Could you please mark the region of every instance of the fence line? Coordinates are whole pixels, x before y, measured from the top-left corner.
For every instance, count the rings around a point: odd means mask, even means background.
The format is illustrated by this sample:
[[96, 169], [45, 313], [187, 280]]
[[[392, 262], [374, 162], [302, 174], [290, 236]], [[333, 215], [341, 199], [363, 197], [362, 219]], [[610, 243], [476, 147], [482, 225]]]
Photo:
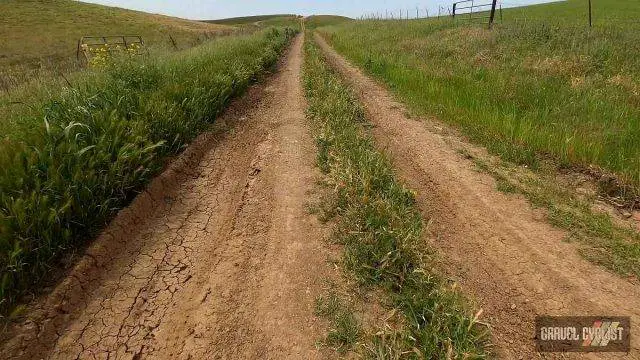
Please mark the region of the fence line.
[[[427, 7], [423, 7], [417, 6], [412, 8], [392, 9], [386, 9], [363, 14], [356, 20], [411, 20], [433, 18], [440, 18], [455, 17], [454, 14], [457, 15], [461, 14], [454, 8], [454, 4], [447, 6], [438, 6], [437, 12]], [[499, 11], [502, 7], [502, 0], [497, 2], [497, 8]], [[491, 2], [493, 0], [483, 0]], [[467, 0], [470, 2], [473, 0]], [[473, 6], [477, 7], [478, 5]]]
[[[381, 11], [364, 14], [358, 20], [402, 20], [443, 18], [450, 17], [457, 21], [458, 20], [469, 22], [474, 22], [488, 20], [489, 23], [493, 23], [492, 19], [503, 21], [505, 15], [503, 10], [513, 10], [533, 5], [527, 2], [520, 2], [516, 0], [497, 1], [495, 0], [463, 0], [459, 1], [454, 0], [450, 6], [438, 6], [437, 12], [432, 8], [423, 7], [417, 6], [410, 9], [405, 8], [401, 9], [386, 9]], [[584, 17], [584, 25], [591, 27], [596, 26], [604, 21], [608, 21], [620, 24], [640, 24], [640, 19], [606, 17], [608, 16], [602, 9], [597, 7], [598, 3], [588, 0], [584, 2], [584, 13], [582, 10], [577, 14], [578, 18]], [[510, 11], [506, 13], [517, 21], [518, 17], [517, 12]], [[495, 8], [492, 15], [492, 9], [495, 2]], [[553, 19], [552, 13], [548, 19]]]

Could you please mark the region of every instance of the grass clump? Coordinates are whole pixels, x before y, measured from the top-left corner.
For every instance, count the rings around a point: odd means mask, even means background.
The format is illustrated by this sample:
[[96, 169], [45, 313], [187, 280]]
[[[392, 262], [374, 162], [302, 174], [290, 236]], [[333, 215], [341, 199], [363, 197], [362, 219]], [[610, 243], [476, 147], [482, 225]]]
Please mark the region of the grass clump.
[[335, 292], [331, 291], [324, 296], [316, 298], [316, 315], [326, 317], [330, 322], [330, 329], [325, 339], [324, 343], [339, 352], [344, 353], [354, 348], [354, 347], [362, 335], [361, 325], [354, 313], [341, 299]]
[[[541, 159], [552, 159], [560, 165], [584, 168], [592, 165], [617, 174], [627, 184], [640, 188], [640, 107], [640, 50], [637, 39], [638, 24], [634, 17], [640, 14], [640, 5], [617, 1], [599, 1], [598, 20], [590, 30], [585, 15], [586, 1], [570, 0], [553, 4], [505, 10], [505, 20], [490, 30], [483, 26], [464, 26], [448, 20], [384, 21], [368, 21], [350, 22], [321, 29], [324, 36], [337, 50], [373, 76], [381, 80], [416, 114], [437, 117], [446, 122], [456, 125], [468, 136], [511, 161], [536, 167]], [[614, 15], [619, 20], [604, 21], [603, 16]]]
[[43, 102], [31, 104], [31, 109], [10, 123], [6, 136], [0, 140], [0, 201], [0, 310], [7, 311], [24, 292], [31, 288], [54, 268], [57, 260], [97, 232], [116, 212], [127, 204], [162, 167], [166, 158], [181, 151], [193, 138], [209, 126], [232, 98], [240, 94], [263, 72], [275, 64], [294, 32], [272, 28], [249, 36], [231, 37], [167, 57], [142, 60], [117, 59], [102, 71], [94, 73], [74, 88], [63, 88]]
[[421, 216], [415, 206], [414, 194], [397, 181], [388, 158], [376, 150], [372, 139], [365, 129], [367, 124], [363, 110], [352, 93], [328, 67], [315, 45], [309, 42], [305, 46], [306, 60], [304, 70], [304, 84], [309, 105], [308, 116], [313, 125], [318, 149], [318, 165], [335, 189], [337, 222], [335, 237], [344, 247], [343, 264], [363, 287], [382, 289], [392, 307], [400, 310], [404, 318], [403, 335], [393, 345], [408, 358], [421, 358], [482, 357], [486, 355], [487, 334], [477, 323], [470, 310], [458, 294], [450, 289], [440, 277], [429, 269], [433, 254], [425, 254], [422, 249], [421, 234], [423, 226]]

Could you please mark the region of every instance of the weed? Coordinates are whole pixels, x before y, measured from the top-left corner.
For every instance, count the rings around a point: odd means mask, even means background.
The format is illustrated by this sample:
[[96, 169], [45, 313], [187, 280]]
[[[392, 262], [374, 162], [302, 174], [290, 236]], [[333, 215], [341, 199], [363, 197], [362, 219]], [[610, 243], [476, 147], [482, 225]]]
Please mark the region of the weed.
[[362, 335], [361, 325], [350, 308], [340, 298], [335, 292], [331, 291], [326, 295], [316, 298], [316, 315], [327, 318], [330, 322], [330, 329], [325, 340], [325, 344], [333, 348], [340, 353], [344, 353], [352, 349], [361, 337]]
[[495, 163], [474, 158], [474, 161], [480, 170], [488, 173], [496, 179], [498, 189], [507, 193], [516, 193], [524, 195], [533, 205], [547, 210], [547, 218], [550, 223], [569, 232], [568, 240], [580, 244], [579, 252], [589, 260], [622, 275], [640, 278], [640, 234], [631, 228], [615, 223], [609, 214], [596, 211], [592, 209], [593, 199], [578, 196], [574, 188], [561, 183], [556, 179], [557, 169], [553, 168], [531, 172], [503, 161]]
[[[308, 113], [318, 145], [318, 165], [327, 175], [327, 180], [335, 190], [336, 231], [333, 238], [343, 245], [343, 264], [363, 288], [376, 288], [384, 290], [390, 304], [402, 313], [405, 325], [393, 345], [393, 353], [413, 354], [414, 358], [445, 358], [469, 356], [485, 356], [487, 335], [458, 294], [450, 289], [438, 275], [428, 270], [434, 254], [422, 249], [421, 233], [423, 226], [421, 216], [415, 206], [415, 194], [396, 180], [390, 161], [385, 155], [377, 151], [369, 133], [365, 114], [355, 97], [334, 72], [330, 70], [314, 44], [308, 42], [305, 46], [304, 84], [309, 106]], [[370, 343], [364, 348], [388, 351], [384, 345]]]

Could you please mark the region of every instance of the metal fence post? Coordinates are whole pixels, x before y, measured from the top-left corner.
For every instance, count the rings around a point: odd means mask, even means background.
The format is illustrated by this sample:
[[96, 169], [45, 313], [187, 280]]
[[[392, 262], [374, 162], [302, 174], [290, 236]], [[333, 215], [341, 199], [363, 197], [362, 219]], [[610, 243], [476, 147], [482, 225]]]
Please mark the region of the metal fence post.
[[493, 24], [495, 17], [495, 12], [496, 8], [497, 0], [493, 0], [492, 2], [491, 13], [490, 12], [489, 27], [491, 28]]

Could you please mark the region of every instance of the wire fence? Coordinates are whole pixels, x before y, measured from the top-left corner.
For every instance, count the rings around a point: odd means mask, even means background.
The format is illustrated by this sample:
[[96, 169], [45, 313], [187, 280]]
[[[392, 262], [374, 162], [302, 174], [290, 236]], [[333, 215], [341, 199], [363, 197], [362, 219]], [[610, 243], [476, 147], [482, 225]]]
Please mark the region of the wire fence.
[[[491, 0], [463, 0], [447, 6], [438, 6], [437, 10], [417, 6], [411, 9], [401, 9], [391, 10], [387, 9], [382, 11], [373, 12], [361, 15], [357, 20], [408, 20], [431, 19], [435, 18], [439, 19], [443, 18], [457, 20], [469, 20], [473, 21], [478, 20], [485, 20], [489, 23], [492, 3]], [[501, 3], [496, 1], [496, 9], [502, 19]], [[463, 18], [459, 15], [467, 15]], [[467, 5], [462, 3], [470, 3]]]
[[[628, 14], [612, 13], [607, 5], [598, 0], [587, 0], [566, 10], [561, 14], [555, 13], [556, 8], [548, 8], [549, 13], [531, 15], [529, 6], [540, 4], [527, 1], [508, 0], [504, 1], [500, 0], [496, 4], [495, 21], [509, 20], [518, 21], [554, 21], [594, 27], [597, 26], [640, 25], [640, 2], [637, 3], [638, 12]], [[434, 7], [417, 6], [413, 8], [391, 9], [384, 9], [366, 13], [360, 16], [357, 20], [407, 20], [443, 18], [453, 19], [457, 23], [489, 23], [492, 0], [473, 0], [457, 1], [453, 0], [450, 5]], [[555, 0], [542, 3], [547, 4], [556, 2], [565, 3], [561, 1]], [[567, 22], [567, 15], [571, 16], [571, 20]], [[573, 11], [568, 15], [566, 11]]]
[[451, 16], [452, 12], [452, 7], [439, 6], [437, 10], [426, 8], [417, 7], [410, 9], [387, 9], [380, 11], [367, 13], [360, 16], [357, 20], [409, 20], [431, 18], [437, 18]]
[[[440, 6], [436, 9], [432, 8], [416, 6], [415, 8], [407, 9], [387, 9], [379, 11], [367, 13], [360, 16], [357, 20], [401, 20], [438, 19], [452, 19], [471, 20], [475, 20], [474, 14], [488, 21], [490, 17], [490, 12], [492, 4], [492, 0], [464, 0], [445, 6]], [[496, 10], [500, 15], [501, 6], [501, 2], [496, 2]], [[469, 3], [469, 6], [457, 5], [461, 3]], [[463, 19], [458, 15], [468, 15]]]

